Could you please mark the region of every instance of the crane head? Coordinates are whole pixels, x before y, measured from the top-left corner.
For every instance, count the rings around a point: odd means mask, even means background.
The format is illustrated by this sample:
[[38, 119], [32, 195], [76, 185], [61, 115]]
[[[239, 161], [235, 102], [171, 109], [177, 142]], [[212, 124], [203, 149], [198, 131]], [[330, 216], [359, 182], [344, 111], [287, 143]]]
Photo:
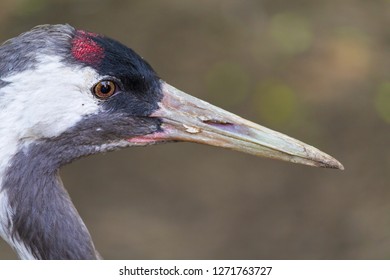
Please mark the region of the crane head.
[[41, 151], [52, 157], [53, 168], [57, 168], [79, 157], [101, 152], [132, 146], [139, 146], [176, 141], [185, 141], [223, 147], [255, 155], [314, 166], [343, 169], [342, 165], [334, 158], [302, 142], [249, 121], [187, 94], [171, 86], [159, 78], [151, 66], [131, 49], [116, 41], [104, 36], [75, 29], [68, 25], [43, 25], [8, 41], [0, 47], [0, 103], [3, 122], [0, 126], [7, 126], [11, 139], [27, 149], [31, 145], [42, 145]]

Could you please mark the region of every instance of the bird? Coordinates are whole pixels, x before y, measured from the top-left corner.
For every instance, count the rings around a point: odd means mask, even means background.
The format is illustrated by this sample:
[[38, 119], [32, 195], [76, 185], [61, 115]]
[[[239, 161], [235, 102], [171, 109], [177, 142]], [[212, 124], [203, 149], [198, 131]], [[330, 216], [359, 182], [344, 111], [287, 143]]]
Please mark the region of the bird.
[[13, 249], [21, 259], [101, 259], [90, 234], [74, 205], [59, 176], [59, 169], [75, 160], [89, 155], [117, 150], [128, 147], [183, 141], [216, 146], [264, 157], [319, 167], [343, 169], [343, 165], [333, 157], [305, 143], [247, 120], [192, 96], [170, 85], [157, 75], [149, 63], [130, 48], [115, 40], [103, 35], [78, 29], [68, 24], [41, 25], [4, 42], [0, 48], [0, 235]]

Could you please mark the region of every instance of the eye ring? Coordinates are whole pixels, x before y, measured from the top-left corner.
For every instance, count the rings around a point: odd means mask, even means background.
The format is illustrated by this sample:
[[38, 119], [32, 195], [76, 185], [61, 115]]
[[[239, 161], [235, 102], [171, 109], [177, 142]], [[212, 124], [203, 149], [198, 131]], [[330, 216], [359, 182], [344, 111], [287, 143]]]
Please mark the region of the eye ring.
[[104, 80], [99, 82], [94, 86], [93, 90], [93, 94], [100, 99], [107, 99], [110, 97], [115, 93], [117, 88], [116, 84], [112, 81], [106, 80]]

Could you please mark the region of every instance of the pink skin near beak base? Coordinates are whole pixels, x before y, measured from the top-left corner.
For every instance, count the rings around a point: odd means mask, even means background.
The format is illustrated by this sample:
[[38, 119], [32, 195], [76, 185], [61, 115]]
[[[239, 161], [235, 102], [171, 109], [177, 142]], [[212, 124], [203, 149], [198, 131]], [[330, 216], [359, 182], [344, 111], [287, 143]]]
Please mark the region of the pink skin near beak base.
[[142, 136], [133, 137], [126, 140], [137, 145], [145, 145], [157, 143], [161, 142], [167, 139], [167, 133], [165, 132], [156, 132], [154, 133]]

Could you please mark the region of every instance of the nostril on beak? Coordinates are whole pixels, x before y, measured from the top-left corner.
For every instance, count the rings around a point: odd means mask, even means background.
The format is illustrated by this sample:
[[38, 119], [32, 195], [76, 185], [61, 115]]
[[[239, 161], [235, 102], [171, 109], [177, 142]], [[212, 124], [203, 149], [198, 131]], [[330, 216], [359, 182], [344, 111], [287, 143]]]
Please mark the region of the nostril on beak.
[[225, 127], [232, 126], [235, 124], [228, 122], [226, 122], [218, 120], [210, 119], [212, 120], [202, 120], [202, 122], [208, 125], [218, 127]]
[[241, 126], [233, 123], [220, 120], [212, 119], [208, 119], [206, 120], [202, 120], [203, 123], [218, 129], [221, 130], [231, 132], [243, 132], [243, 129], [239, 129], [241, 128]]

